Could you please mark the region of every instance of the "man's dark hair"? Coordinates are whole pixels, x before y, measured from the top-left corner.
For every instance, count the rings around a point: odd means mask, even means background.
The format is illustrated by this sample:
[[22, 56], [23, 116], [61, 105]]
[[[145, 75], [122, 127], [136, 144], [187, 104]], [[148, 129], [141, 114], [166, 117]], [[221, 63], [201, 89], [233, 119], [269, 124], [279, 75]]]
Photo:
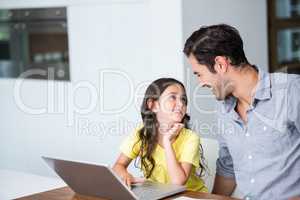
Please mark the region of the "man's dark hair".
[[214, 67], [215, 63], [215, 56], [224, 56], [228, 58], [233, 66], [243, 66], [249, 63], [245, 55], [243, 48], [243, 42], [237, 29], [231, 26], [224, 24], [218, 24], [220, 25], [204, 26], [200, 27], [200, 29], [194, 32], [186, 41], [184, 49], [184, 54], [188, 57], [192, 54], [194, 55], [199, 64], [206, 65], [211, 72], [215, 73]]

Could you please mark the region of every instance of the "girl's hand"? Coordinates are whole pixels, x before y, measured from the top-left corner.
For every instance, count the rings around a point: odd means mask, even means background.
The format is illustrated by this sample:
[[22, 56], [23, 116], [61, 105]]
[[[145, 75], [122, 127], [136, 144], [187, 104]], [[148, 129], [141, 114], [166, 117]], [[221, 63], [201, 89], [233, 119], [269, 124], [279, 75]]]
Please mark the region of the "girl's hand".
[[127, 173], [121, 177], [122, 179], [129, 188], [131, 188], [131, 184], [142, 183], [146, 180], [144, 178], [134, 177], [129, 173]]
[[184, 124], [180, 123], [176, 123], [166, 132], [162, 133], [163, 137], [163, 142], [169, 142], [178, 135], [181, 130], [184, 126]]

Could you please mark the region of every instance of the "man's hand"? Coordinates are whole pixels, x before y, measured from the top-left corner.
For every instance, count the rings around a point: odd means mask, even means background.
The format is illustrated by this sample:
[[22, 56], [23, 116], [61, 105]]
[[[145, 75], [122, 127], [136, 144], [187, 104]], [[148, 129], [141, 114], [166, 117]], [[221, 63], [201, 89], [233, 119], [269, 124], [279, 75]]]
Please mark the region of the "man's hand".
[[293, 197], [288, 200], [300, 200], [300, 197]]
[[231, 178], [227, 178], [222, 176], [220, 176], [216, 174], [214, 185], [214, 187], [212, 193], [215, 194], [227, 196], [230, 196], [233, 192], [235, 190], [236, 184], [235, 180]]

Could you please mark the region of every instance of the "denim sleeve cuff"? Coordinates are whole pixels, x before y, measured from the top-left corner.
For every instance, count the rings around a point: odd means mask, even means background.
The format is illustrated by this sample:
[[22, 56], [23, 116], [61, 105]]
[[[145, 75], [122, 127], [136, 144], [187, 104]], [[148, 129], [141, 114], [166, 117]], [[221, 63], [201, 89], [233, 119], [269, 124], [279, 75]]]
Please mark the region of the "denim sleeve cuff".
[[234, 172], [233, 167], [229, 167], [224, 165], [220, 160], [219, 158], [216, 163], [216, 171], [217, 175], [229, 178], [231, 178], [235, 179], [235, 175]]

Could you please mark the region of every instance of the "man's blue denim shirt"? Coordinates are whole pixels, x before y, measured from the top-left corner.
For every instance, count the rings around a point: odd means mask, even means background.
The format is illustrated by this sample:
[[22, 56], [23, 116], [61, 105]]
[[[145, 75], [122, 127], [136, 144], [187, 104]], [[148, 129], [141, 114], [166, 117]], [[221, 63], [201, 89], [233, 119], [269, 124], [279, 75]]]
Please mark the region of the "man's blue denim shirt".
[[300, 196], [300, 76], [296, 75], [281, 73], [266, 73], [258, 68], [259, 80], [255, 94], [254, 100], [247, 113], [248, 121], [245, 125], [235, 110], [237, 99], [231, 96], [224, 101], [218, 101], [218, 118], [223, 126], [219, 130], [218, 137], [220, 146], [219, 153], [219, 157], [217, 161], [217, 174], [222, 176], [235, 178], [238, 187], [243, 194], [245, 199], [257, 199], [280, 200], [287, 199], [294, 196]]

